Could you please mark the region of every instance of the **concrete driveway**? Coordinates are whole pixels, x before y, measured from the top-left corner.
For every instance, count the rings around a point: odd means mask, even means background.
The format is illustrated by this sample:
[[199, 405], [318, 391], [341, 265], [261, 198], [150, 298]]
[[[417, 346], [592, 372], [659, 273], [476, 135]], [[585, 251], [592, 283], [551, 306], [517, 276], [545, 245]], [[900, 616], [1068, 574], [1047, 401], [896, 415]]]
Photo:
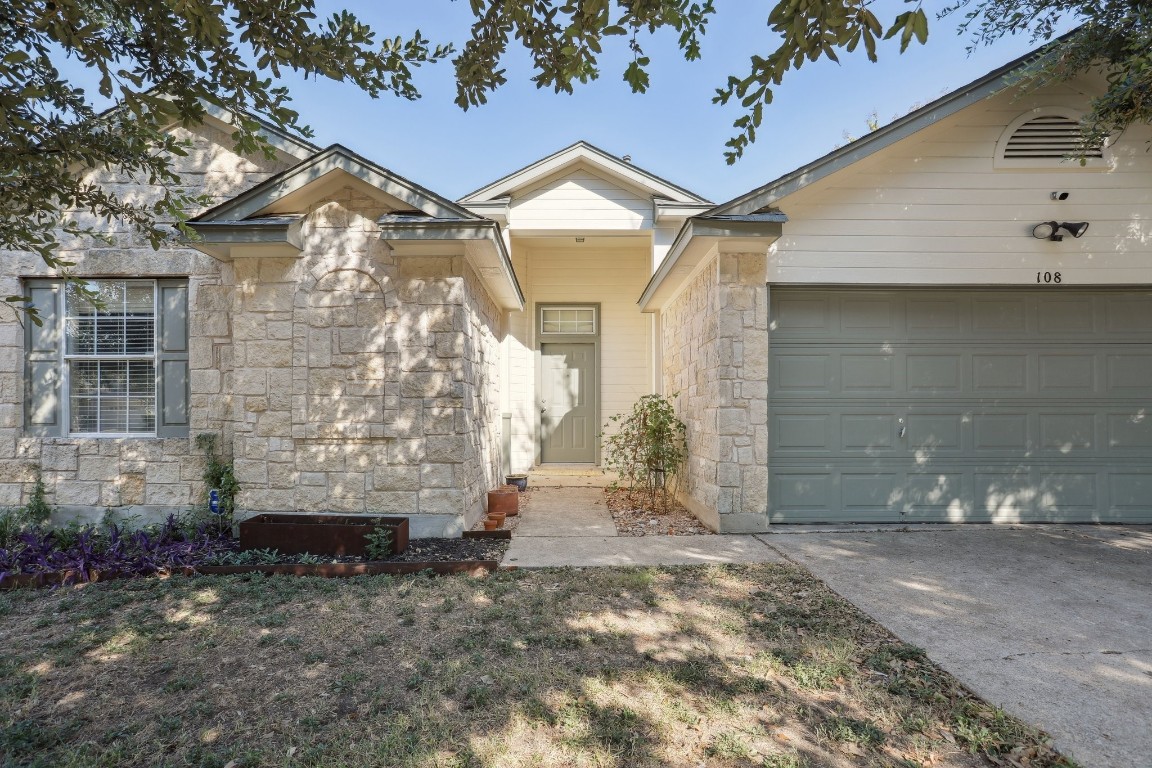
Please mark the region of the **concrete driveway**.
[[1152, 527], [1039, 526], [1008, 529], [970, 526], [959, 529], [870, 532], [782, 533], [757, 537], [809, 570], [907, 642], [924, 648], [930, 657], [982, 697], [1053, 735], [1055, 745], [1087, 768], [1147, 768], [1152, 765]]

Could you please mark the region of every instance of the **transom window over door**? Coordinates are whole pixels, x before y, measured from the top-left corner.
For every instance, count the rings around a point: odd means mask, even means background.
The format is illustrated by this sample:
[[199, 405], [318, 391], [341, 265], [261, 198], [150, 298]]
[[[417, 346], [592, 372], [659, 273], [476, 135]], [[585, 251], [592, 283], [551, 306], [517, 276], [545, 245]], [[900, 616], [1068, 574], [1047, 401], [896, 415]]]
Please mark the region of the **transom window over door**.
[[92, 302], [77, 283], [65, 285], [65, 356], [68, 386], [69, 432], [76, 434], [115, 434], [154, 433], [156, 423], [156, 284], [152, 281], [120, 280], [103, 280], [88, 283], [86, 287], [99, 298]]
[[596, 307], [564, 306], [562, 307], [542, 307], [540, 322], [541, 334], [558, 335], [562, 334], [595, 335], [597, 331], [596, 324], [597, 320]]

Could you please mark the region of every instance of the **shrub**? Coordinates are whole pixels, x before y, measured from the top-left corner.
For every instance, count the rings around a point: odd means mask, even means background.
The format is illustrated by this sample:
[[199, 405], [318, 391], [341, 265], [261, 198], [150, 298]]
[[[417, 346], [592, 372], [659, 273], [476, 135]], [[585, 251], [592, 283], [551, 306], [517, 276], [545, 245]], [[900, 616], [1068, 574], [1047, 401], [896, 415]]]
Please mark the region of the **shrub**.
[[668, 509], [669, 488], [673, 486], [680, 469], [687, 457], [686, 425], [676, 417], [671, 400], [658, 394], [644, 395], [628, 414], [620, 414], [610, 417], [605, 429], [615, 426], [617, 431], [612, 435], [602, 436], [606, 466], [618, 472], [633, 490], [638, 486], [646, 492], [654, 504], [659, 492], [664, 512]]
[[213, 433], [199, 433], [195, 439], [196, 446], [205, 453], [206, 465], [202, 477], [206, 485], [204, 506], [207, 507], [209, 501], [207, 497], [212, 488], [219, 491], [219, 512], [214, 517], [219, 529], [231, 528], [235, 504], [235, 498], [240, 488], [235, 478], [233, 464], [221, 457], [218, 451], [218, 436]]

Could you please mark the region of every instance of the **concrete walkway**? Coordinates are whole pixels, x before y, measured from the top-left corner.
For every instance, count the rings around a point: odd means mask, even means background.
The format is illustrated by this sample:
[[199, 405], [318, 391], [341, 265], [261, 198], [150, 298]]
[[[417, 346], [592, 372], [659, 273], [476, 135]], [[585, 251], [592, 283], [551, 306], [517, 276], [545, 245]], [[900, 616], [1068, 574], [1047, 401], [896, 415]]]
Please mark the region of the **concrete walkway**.
[[523, 510], [502, 564], [524, 568], [604, 566], [640, 566], [731, 563], [784, 562], [783, 558], [775, 551], [753, 536], [709, 535], [705, 536], [656, 536], [636, 537], [618, 536], [610, 513], [605, 505], [602, 488], [576, 487], [552, 488], [534, 488], [531, 503]]

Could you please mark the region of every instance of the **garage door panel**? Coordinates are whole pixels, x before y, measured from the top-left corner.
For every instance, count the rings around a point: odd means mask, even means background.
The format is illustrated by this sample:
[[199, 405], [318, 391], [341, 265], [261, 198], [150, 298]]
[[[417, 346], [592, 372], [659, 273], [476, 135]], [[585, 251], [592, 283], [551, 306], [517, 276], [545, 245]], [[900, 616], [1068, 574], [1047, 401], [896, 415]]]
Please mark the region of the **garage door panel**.
[[1114, 472], [1109, 477], [1109, 494], [1111, 503], [1107, 517], [1113, 520], [1124, 519], [1130, 522], [1152, 522], [1152, 478], [1148, 472], [1130, 471]]
[[958, 334], [963, 328], [961, 317], [965, 314], [960, 297], [936, 300], [929, 298], [911, 298], [907, 300], [907, 329], [910, 339], [925, 335], [935, 337], [942, 335]]
[[893, 303], [888, 297], [843, 298], [835, 314], [839, 321], [839, 331], [856, 334], [862, 331], [880, 332], [882, 334], [900, 332], [900, 328]]
[[1096, 413], [1071, 413], [1070, 412], [1042, 413], [1038, 416], [1039, 427], [1039, 444], [1042, 452], [1064, 456], [1089, 455], [1098, 452], [1097, 425], [1099, 420]]
[[1040, 393], [1055, 393], [1063, 395], [1079, 392], [1087, 394], [1096, 392], [1098, 379], [1097, 370], [1102, 367], [1103, 356], [1090, 353], [1071, 354], [1060, 352], [1044, 352], [1038, 354], [1038, 384]]
[[844, 354], [839, 355], [842, 387], [842, 392], [851, 393], [893, 392], [896, 387], [894, 357], [890, 354], [881, 352], [869, 354]]
[[1080, 518], [1095, 511], [1100, 496], [1097, 472], [1073, 472], [1039, 469], [1036, 486], [1037, 490], [1036, 506], [1038, 514], [1054, 519], [1066, 520]]
[[1119, 296], [1110, 298], [1104, 305], [1105, 321], [1105, 329], [1109, 334], [1122, 338], [1129, 337], [1146, 342], [1152, 332], [1152, 311], [1149, 311], [1148, 302], [1145, 297], [1133, 297]]
[[829, 354], [783, 354], [776, 356], [774, 369], [775, 377], [775, 386], [780, 392], [802, 393], [808, 396], [833, 393], [836, 380], [830, 375], [833, 370]]
[[805, 414], [776, 414], [773, 419], [774, 448], [783, 453], [830, 453], [833, 445], [830, 425], [834, 418], [828, 414], [813, 413]]
[[828, 297], [806, 295], [793, 297], [781, 297], [773, 301], [772, 310], [773, 332], [801, 336], [825, 336], [832, 330], [831, 321], [832, 316], [831, 309], [832, 298]]
[[[769, 382], [770, 510], [772, 521], [1052, 521], [1152, 522], [1152, 292], [1059, 288], [1039, 290], [941, 289], [823, 290], [792, 288], [772, 289], [771, 377]], [[789, 325], [776, 322], [781, 302], [794, 315]]]
[[1027, 302], [1022, 296], [1008, 297], [976, 298], [972, 299], [972, 328], [975, 333], [994, 334], [1001, 336], [1014, 334], [1023, 335], [1027, 333], [1027, 319], [1028, 315]]
[[1109, 413], [1106, 418], [1108, 439], [1107, 443], [1109, 452], [1121, 455], [1128, 453], [1152, 454], [1152, 416], [1142, 408], [1135, 408], [1131, 412]]
[[842, 472], [840, 480], [840, 504], [843, 509], [852, 511], [854, 517], [868, 517], [872, 519], [895, 517], [894, 506], [899, 497], [902, 484], [902, 473]]
[[952, 471], [948, 472], [909, 473], [906, 478], [904, 491], [899, 502], [899, 508], [905, 520], [921, 522], [966, 522], [972, 520], [972, 494], [970, 473]]
[[797, 471], [782, 471], [776, 474], [773, 479], [772, 489], [777, 508], [785, 514], [815, 516], [830, 515], [833, 508], [831, 501], [835, 492], [833, 486], [836, 475], [821, 468], [809, 472]]
[[1049, 292], [1037, 304], [1037, 331], [1040, 336], [1057, 336], [1063, 339], [1069, 335], [1093, 335], [1098, 330], [1095, 296], [1062, 296]]
[[933, 392], [949, 392], [958, 393], [962, 391], [963, 371], [963, 357], [960, 353], [941, 354], [911, 353], [906, 355], [907, 387], [912, 393]]
[[847, 413], [840, 415], [840, 451], [845, 452], [863, 452], [867, 454], [874, 454], [882, 452], [891, 452], [896, 449], [897, 431], [897, 416], [893, 414]]
[[973, 442], [973, 453], [978, 456], [983, 454], [1009, 452], [1015, 455], [1022, 454], [1030, 450], [1032, 443], [1030, 439], [1029, 421], [1027, 413], [982, 413], [973, 415], [972, 420]]
[[1141, 355], [1126, 351], [1124, 354], [1108, 354], [1106, 358], [1107, 380], [1108, 393], [1141, 393], [1146, 395], [1152, 386], [1152, 354]]

